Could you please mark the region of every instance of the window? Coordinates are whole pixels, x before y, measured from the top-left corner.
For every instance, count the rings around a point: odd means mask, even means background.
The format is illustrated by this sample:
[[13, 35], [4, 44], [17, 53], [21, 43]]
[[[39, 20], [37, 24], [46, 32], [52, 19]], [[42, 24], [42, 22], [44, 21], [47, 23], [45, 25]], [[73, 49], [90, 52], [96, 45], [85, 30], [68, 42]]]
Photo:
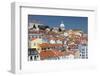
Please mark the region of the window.
[[36, 50], [41, 50], [39, 48]]
[[42, 50], [46, 50], [46, 48], [42, 48]]
[[88, 57], [85, 58], [88, 59]]
[[44, 50], [44, 48], [41, 49]]
[[84, 51], [84, 49], [81, 50]]
[[83, 58], [85, 55], [82, 55]]
[[46, 48], [43, 49], [46, 50]]
[[85, 54], [85, 52], [82, 52], [82, 54]]
[[34, 46], [36, 46], [36, 43], [34, 43]]
[[41, 38], [41, 36], [38, 37]]
[[31, 55], [30, 58], [31, 62], [33, 59]]
[[32, 38], [35, 38], [35, 36], [32, 36]]
[[81, 57], [84, 59], [86, 57]]
[[34, 57], [34, 60], [38, 59], [37, 58], [36, 54]]
[[34, 38], [39, 38], [37, 36]]
[[85, 55], [88, 56], [88, 54]]

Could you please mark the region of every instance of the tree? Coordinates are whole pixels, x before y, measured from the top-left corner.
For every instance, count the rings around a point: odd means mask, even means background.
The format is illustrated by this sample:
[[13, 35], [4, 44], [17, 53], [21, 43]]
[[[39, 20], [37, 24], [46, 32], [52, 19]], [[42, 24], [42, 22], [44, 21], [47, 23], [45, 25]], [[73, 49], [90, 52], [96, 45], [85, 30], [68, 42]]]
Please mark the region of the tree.
[[59, 32], [63, 31], [60, 29], [62, 28], [57, 29], [59, 30]]
[[37, 29], [36, 28], [35, 24], [34, 23], [33, 28]]

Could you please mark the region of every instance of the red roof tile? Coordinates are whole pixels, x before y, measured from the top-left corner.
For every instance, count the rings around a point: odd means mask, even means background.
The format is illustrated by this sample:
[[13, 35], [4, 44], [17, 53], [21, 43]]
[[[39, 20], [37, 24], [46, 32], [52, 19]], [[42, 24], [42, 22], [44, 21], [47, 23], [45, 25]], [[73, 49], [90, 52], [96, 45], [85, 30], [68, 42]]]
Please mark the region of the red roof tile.
[[41, 59], [52, 58], [62, 56], [65, 54], [62, 52], [60, 52], [56, 50], [47, 50], [45, 51], [41, 51], [40, 54]]
[[38, 45], [43, 48], [47, 47], [51, 47], [60, 46], [64, 46], [61, 44], [51, 44], [47, 43], [43, 43]]
[[32, 41], [38, 39], [36, 38], [32, 38]]

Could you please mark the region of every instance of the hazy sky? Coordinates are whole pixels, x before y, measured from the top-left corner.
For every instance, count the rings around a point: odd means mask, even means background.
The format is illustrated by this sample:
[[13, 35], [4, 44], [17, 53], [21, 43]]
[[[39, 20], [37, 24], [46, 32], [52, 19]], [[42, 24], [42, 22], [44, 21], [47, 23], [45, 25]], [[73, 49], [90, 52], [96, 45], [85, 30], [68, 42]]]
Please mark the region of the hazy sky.
[[42, 23], [51, 27], [55, 27], [53, 26], [59, 27], [61, 23], [62, 20], [64, 24], [66, 29], [80, 29], [86, 33], [87, 33], [88, 29], [88, 17], [80, 17], [76, 16], [78, 17], [74, 16], [54, 16], [40, 15], [28, 15], [28, 22], [29, 22], [33, 20], [40, 21]]

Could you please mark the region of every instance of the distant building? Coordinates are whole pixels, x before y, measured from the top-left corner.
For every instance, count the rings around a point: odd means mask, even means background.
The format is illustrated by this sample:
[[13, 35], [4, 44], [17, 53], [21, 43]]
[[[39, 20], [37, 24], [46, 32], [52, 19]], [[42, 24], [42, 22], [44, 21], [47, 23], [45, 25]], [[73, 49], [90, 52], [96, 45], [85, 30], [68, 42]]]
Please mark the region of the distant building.
[[53, 27], [52, 31], [56, 33], [58, 32], [58, 27]]
[[78, 45], [73, 42], [69, 44], [68, 45], [68, 49], [71, 50], [77, 50], [78, 49]]
[[63, 44], [62, 40], [59, 39], [55, 41], [57, 42], [55, 43], [59, 44]]
[[72, 54], [68, 54], [70, 55], [66, 55], [66, 59], [74, 59], [74, 55]]
[[28, 43], [28, 47], [31, 48], [32, 48], [38, 51], [39, 53], [40, 51], [40, 49], [38, 45], [42, 43], [42, 39], [36, 38], [32, 38], [32, 40], [29, 40]]
[[87, 34], [83, 34], [83, 36], [81, 38], [81, 44], [88, 44], [88, 38]]
[[79, 46], [80, 54], [80, 58], [84, 59], [88, 59], [88, 54], [87, 45], [85, 44], [80, 44]]
[[33, 27], [38, 28], [40, 26], [44, 25], [38, 21], [34, 20], [30, 22], [29, 23], [28, 28], [35, 28]]
[[35, 38], [42, 39], [42, 34], [36, 33], [29, 33], [28, 35], [29, 39]]
[[38, 21], [32, 20], [34, 21], [29, 22], [28, 27], [29, 30], [39, 31], [40, 30], [46, 30], [46, 29], [50, 27], [48, 26], [43, 24]]
[[65, 30], [65, 26], [63, 22], [63, 20], [60, 25], [60, 28], [62, 31]]
[[77, 50], [76, 49], [74, 57], [75, 59], [79, 59], [80, 57], [80, 52], [81, 51]]
[[52, 38], [48, 38], [49, 43], [48, 41], [48, 43], [53, 44], [67, 44], [67, 43], [66, 39], [59, 37], [50, 37]]
[[29, 61], [40, 60], [40, 56], [38, 52], [39, 51], [35, 51], [37, 50], [33, 48], [29, 48], [28, 51], [28, 59]]
[[46, 28], [46, 32], [50, 32], [50, 28]]
[[68, 35], [68, 33], [66, 32], [64, 32], [64, 36], [67, 37]]
[[65, 54], [66, 59], [74, 59], [75, 53], [75, 51], [69, 50], [68, 50], [65, 52], [66, 56]]

